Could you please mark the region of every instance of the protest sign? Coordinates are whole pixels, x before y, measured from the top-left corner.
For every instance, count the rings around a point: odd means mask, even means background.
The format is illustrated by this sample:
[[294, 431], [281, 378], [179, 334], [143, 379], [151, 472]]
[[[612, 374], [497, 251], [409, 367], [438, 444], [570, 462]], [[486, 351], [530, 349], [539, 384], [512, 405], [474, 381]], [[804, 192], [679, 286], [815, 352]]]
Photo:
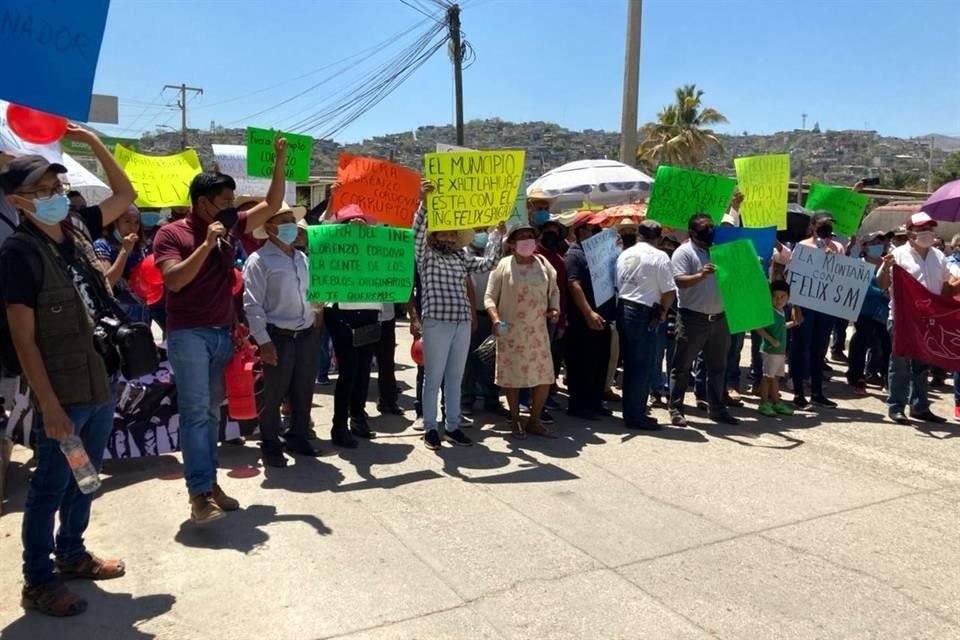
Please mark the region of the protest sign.
[[707, 213], [718, 225], [728, 208], [737, 182], [730, 178], [670, 166], [662, 165], [657, 171], [646, 213], [646, 218], [658, 221], [664, 227], [678, 229], [687, 229], [690, 218], [697, 213]]
[[524, 173], [524, 151], [500, 150], [494, 151], [455, 152], [425, 154], [424, 159], [425, 166], [424, 177], [435, 185], [435, 189], [427, 195], [428, 229], [432, 231], [468, 229], [493, 226], [510, 217]]
[[307, 296], [310, 302], [388, 303], [408, 301], [413, 286], [414, 254], [413, 230], [388, 227], [345, 224], [308, 226], [308, 249], [310, 281]]
[[117, 144], [113, 153], [119, 165], [126, 173], [138, 194], [136, 205], [144, 207], [190, 206], [189, 188], [194, 176], [201, 172], [200, 162], [195, 150], [189, 149], [181, 153], [167, 156], [147, 156], [131, 150], [121, 144]]
[[[274, 141], [277, 131], [247, 127], [247, 176], [272, 178], [275, 160]], [[287, 158], [285, 170], [285, 179], [300, 183], [309, 182], [312, 152], [312, 137], [284, 132], [280, 132], [281, 136], [287, 140]]]
[[[247, 175], [247, 148], [242, 145], [229, 145], [211, 144], [218, 170], [234, 179], [236, 185], [235, 196], [243, 196], [266, 197], [272, 180], [265, 178], [251, 177]], [[291, 205], [296, 202], [296, 184], [291, 181], [285, 181], [284, 200]]]
[[790, 173], [790, 159], [788, 154], [747, 157], [735, 159], [738, 188], [744, 199], [740, 207], [741, 216], [745, 227], [757, 227], [776, 226], [778, 230], [786, 230], [786, 212]]
[[839, 235], [847, 237], [853, 237], [858, 230], [866, 207], [869, 201], [869, 197], [848, 189], [816, 183], [811, 185], [809, 194], [806, 200], [805, 207], [811, 211], [829, 211], [834, 217], [834, 231]]
[[527, 201], [526, 190], [521, 182], [517, 195], [512, 212], [506, 222], [508, 229], [511, 229], [518, 225], [529, 223], [529, 215], [527, 211]]
[[420, 176], [415, 172], [390, 162], [374, 158], [354, 156], [347, 153], [340, 153], [337, 176], [340, 186], [333, 194], [333, 211], [339, 211], [347, 205], [356, 204], [366, 214], [390, 226], [411, 228], [414, 214], [419, 207], [420, 197]]
[[874, 266], [861, 260], [799, 244], [793, 249], [792, 258], [788, 266], [787, 280], [791, 288], [791, 304], [821, 312], [831, 316], [856, 321], [862, 308], [871, 279], [875, 272]]
[[769, 285], [761, 267], [759, 259], [752, 243], [746, 239], [740, 239], [725, 244], [712, 246], [710, 250], [710, 260], [716, 267], [715, 277], [718, 285], [730, 334], [736, 334], [773, 325], [773, 310]]
[[960, 371], [960, 300], [933, 293], [900, 267], [893, 266], [893, 318], [896, 329], [893, 333], [893, 351], [895, 355], [925, 362], [949, 371]]
[[600, 306], [615, 295], [615, 266], [619, 251], [617, 245], [617, 231], [613, 228], [609, 228], [598, 234], [584, 240], [582, 244], [590, 273], [595, 305]]
[[723, 226], [715, 227], [714, 244], [723, 244], [742, 239], [746, 239], [751, 241], [757, 254], [762, 260], [767, 261], [771, 259], [776, 242], [776, 227], [755, 228]]
[[[60, 141], [61, 150], [74, 156], [80, 156], [95, 157], [92, 150], [88, 144], [72, 140], [64, 139]], [[107, 136], [100, 136], [101, 142], [112, 152], [115, 148], [116, 144], [122, 144], [129, 149], [135, 151], [139, 151], [139, 140], [131, 138], [119, 138]]]
[[94, 79], [109, 6], [109, 0], [86, 0], [82, 2], [64, 2], [60, 0], [0, 0], [0, 36], [7, 52], [15, 52], [15, 58], [6, 65], [1, 97], [12, 102], [82, 122], [88, 121]]

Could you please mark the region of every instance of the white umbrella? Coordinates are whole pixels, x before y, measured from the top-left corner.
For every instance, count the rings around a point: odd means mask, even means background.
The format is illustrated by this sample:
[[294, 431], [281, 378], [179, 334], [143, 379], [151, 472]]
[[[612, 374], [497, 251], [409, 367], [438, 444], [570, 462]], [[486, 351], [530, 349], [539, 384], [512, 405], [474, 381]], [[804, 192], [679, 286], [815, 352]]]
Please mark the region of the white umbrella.
[[625, 204], [639, 198], [648, 196], [654, 179], [641, 171], [614, 160], [598, 159], [571, 162], [548, 172], [531, 184], [527, 190], [528, 198], [535, 192], [542, 192], [554, 198], [551, 209], [558, 211], [573, 206], [578, 206], [583, 202], [606, 205]]

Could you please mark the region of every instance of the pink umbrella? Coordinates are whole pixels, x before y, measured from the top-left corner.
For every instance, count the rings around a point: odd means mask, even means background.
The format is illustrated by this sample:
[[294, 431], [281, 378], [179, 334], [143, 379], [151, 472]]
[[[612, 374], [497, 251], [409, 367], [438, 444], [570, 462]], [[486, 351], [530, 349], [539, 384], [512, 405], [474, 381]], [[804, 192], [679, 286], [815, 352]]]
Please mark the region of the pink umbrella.
[[929, 214], [933, 219], [945, 222], [960, 222], [960, 180], [955, 180], [945, 184], [935, 191], [920, 209]]

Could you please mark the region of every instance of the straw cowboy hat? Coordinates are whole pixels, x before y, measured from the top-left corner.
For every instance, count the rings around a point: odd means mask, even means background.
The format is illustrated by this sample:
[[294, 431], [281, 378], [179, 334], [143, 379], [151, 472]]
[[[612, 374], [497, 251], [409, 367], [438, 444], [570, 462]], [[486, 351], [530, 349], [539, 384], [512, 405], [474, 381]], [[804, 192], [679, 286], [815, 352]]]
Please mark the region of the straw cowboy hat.
[[[287, 213], [293, 213], [296, 222], [302, 221], [306, 214], [306, 208], [301, 206], [291, 207], [284, 201], [280, 208], [271, 218], [271, 219], [279, 215]], [[265, 240], [269, 238], [263, 226], [261, 226], [254, 230], [252, 234], [253, 238], [260, 240]], [[242, 196], [236, 200], [239, 200], [247, 196]]]

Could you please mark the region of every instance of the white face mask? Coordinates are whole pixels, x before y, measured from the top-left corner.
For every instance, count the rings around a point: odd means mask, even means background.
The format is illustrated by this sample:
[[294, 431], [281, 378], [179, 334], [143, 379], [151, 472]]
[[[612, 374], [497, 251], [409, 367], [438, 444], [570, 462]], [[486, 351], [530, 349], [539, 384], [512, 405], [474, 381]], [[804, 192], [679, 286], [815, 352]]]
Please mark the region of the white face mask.
[[936, 234], [932, 231], [926, 230], [924, 231], [918, 231], [914, 240], [917, 245], [923, 248], [930, 248], [936, 242]]

